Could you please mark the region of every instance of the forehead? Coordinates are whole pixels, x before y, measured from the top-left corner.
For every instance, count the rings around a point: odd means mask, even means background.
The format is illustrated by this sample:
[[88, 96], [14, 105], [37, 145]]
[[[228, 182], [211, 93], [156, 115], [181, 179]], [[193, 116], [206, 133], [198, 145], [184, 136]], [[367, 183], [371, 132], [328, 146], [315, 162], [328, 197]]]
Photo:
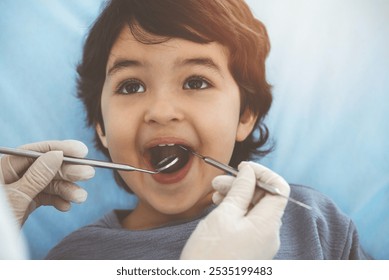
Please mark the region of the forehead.
[[229, 56], [228, 48], [216, 42], [202, 44], [179, 38], [169, 38], [158, 36], [145, 32], [141, 42], [139, 39], [134, 37], [129, 27], [125, 26], [121, 31], [112, 48], [108, 58], [107, 71], [119, 60], [127, 59], [131, 58], [132, 60], [140, 62], [145, 65], [150, 64], [158, 64], [160, 61], [165, 63], [168, 61], [173, 64], [179, 64], [184, 61], [188, 61], [192, 58], [203, 58], [203, 62], [211, 64], [213, 63], [222, 68], [228, 68]]

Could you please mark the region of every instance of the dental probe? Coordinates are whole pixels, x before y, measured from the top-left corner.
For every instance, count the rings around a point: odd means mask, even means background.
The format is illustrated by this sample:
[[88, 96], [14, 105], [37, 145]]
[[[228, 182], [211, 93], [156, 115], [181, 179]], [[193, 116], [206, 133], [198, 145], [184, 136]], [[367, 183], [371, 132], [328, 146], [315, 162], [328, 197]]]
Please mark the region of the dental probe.
[[[208, 164], [209, 164], [230, 174], [236, 177], [238, 173], [238, 170], [228, 165], [222, 163], [214, 159], [199, 154], [192, 150], [180, 145], [180, 147], [198, 157]], [[312, 210], [312, 207], [290, 197], [283, 195], [278, 188], [275, 187], [257, 180], [257, 187], [258, 187], [266, 191], [271, 194], [281, 196], [294, 203], [309, 210]]]
[[[85, 158], [78, 158], [74, 157], [64, 156], [63, 161], [64, 163], [68, 163], [82, 165], [87, 165], [95, 167], [105, 168], [118, 170], [125, 171], [135, 171], [142, 172], [150, 174], [156, 174], [162, 171], [167, 169], [173, 165], [178, 161], [178, 157], [170, 156], [172, 157], [165, 158], [156, 165], [161, 166], [154, 171], [138, 168], [129, 165], [109, 162], [104, 161]], [[4, 147], [0, 147], [0, 154], [5, 154], [17, 156], [21, 156], [33, 158], [37, 158], [45, 153], [28, 150], [13, 148]]]

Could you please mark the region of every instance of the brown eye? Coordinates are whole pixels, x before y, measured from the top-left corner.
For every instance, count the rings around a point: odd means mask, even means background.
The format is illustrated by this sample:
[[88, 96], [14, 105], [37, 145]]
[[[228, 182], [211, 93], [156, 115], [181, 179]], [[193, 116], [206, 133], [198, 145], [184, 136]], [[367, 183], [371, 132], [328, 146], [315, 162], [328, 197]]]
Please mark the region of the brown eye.
[[183, 88], [186, 89], [197, 90], [201, 89], [205, 89], [211, 87], [211, 85], [207, 80], [202, 77], [191, 77], [185, 81]]
[[130, 80], [126, 81], [122, 84], [120, 86], [118, 90], [118, 93], [121, 94], [130, 94], [141, 93], [145, 92], [145, 88], [143, 84], [139, 81], [135, 80]]

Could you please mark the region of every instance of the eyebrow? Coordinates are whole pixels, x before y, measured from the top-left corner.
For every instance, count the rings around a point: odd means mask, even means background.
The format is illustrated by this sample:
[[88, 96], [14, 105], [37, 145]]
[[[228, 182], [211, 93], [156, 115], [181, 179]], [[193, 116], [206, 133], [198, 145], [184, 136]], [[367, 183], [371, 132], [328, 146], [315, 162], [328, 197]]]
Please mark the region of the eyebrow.
[[108, 74], [109, 76], [124, 68], [133, 67], [138, 67], [143, 65], [140, 61], [128, 59], [119, 59], [115, 60], [112, 66], [108, 70]]
[[[204, 66], [212, 70], [214, 70], [222, 76], [223, 76], [222, 73], [221, 69], [211, 58], [207, 57], [199, 57], [195, 58], [179, 59], [175, 62], [175, 65], [180, 66], [193, 65], [197, 65]], [[144, 64], [137, 60], [119, 58], [119, 59], [115, 60], [112, 66], [108, 70], [108, 75], [110, 76], [114, 74], [118, 71], [124, 68], [133, 67], [138, 67], [143, 65]]]
[[211, 69], [216, 71], [217, 72], [221, 75], [222, 72], [221, 69], [211, 58], [207, 57], [198, 57], [196, 58], [191, 58], [180, 60], [176, 63], [176, 64], [180, 66], [193, 65], [197, 65], [204, 66]]

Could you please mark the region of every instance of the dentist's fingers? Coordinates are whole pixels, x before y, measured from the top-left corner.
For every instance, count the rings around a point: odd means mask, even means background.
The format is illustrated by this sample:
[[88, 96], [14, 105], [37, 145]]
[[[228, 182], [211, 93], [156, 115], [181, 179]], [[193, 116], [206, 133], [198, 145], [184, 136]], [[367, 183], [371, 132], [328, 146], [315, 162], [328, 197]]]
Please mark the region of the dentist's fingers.
[[76, 157], [84, 157], [88, 154], [88, 149], [86, 145], [82, 142], [77, 140], [55, 140], [53, 141], [46, 141], [28, 144], [21, 146], [21, 148], [40, 152], [45, 152], [58, 150], [63, 151], [64, 155]]
[[255, 175], [253, 170], [248, 164], [244, 164], [239, 167], [239, 172], [233, 183], [231, 188], [223, 200], [218, 207], [229, 208], [232, 204], [236, 208], [241, 209], [240, 213], [244, 215], [247, 211], [253, 196], [255, 188]]
[[84, 189], [73, 183], [66, 181], [58, 181], [54, 180], [44, 189], [43, 193], [44, 193], [57, 196], [67, 201], [76, 203], [80, 203], [84, 202], [87, 198], [87, 193]]
[[283, 197], [276, 195], [269, 194], [267, 193], [250, 211], [245, 218], [252, 221], [253, 224], [259, 223], [263, 223], [263, 221], [267, 221], [268, 225], [279, 229], [282, 224], [281, 219], [284, 213], [285, 208], [287, 204], [287, 200]]
[[63, 155], [61, 151], [51, 151], [39, 157], [30, 167], [25, 173], [22, 178], [18, 182], [18, 184], [15, 183], [11, 185], [17, 190], [24, 193], [27, 197], [33, 198], [44, 189], [53, 179], [55, 175], [58, 171], [62, 163]]
[[289, 196], [290, 190], [289, 184], [285, 181], [285, 179], [270, 169], [260, 164], [252, 162], [247, 162], [252, 168], [254, 171], [256, 178], [260, 181], [275, 187], [279, 189], [282, 194], [286, 196]]
[[46, 193], [41, 193], [36, 197], [34, 198], [35, 206], [33, 207], [37, 208], [42, 205], [47, 206], [53, 206], [58, 210], [62, 211], [63, 212], [70, 210], [71, 206], [70, 202], [65, 200], [60, 197]]
[[[212, 184], [213, 187], [216, 191], [213, 195], [212, 197], [214, 204], [219, 205], [226, 195], [230, 189], [234, 180], [235, 180], [235, 177], [228, 175], [219, 175], [213, 179]], [[255, 192], [251, 202], [251, 204], [255, 204], [265, 195], [265, 191], [260, 188], [256, 187]]]
[[61, 179], [72, 182], [81, 181], [87, 180], [93, 178], [95, 174], [95, 170], [93, 167], [85, 165], [77, 165], [63, 164], [57, 175], [55, 177], [56, 181]]
[[230, 190], [233, 183], [236, 178], [232, 176], [228, 175], [218, 175], [220, 176], [216, 176], [212, 181], [212, 185], [215, 190], [222, 195], [224, 195], [225, 196], [229, 191]]
[[221, 175], [216, 177], [212, 180], [212, 185], [214, 189], [216, 192], [213, 193], [212, 198], [214, 204], [219, 205], [222, 201], [230, 189], [235, 179], [236, 178], [231, 176], [225, 175]]
[[254, 205], [258, 203], [266, 194], [266, 191], [258, 187], [256, 189], [251, 203]]
[[215, 205], [219, 205], [223, 200], [225, 196], [220, 194], [221, 193], [215, 192], [212, 195], [212, 200]]
[[[270, 259], [274, 257], [280, 245], [280, 240], [279, 233], [282, 215], [270, 215], [266, 214], [267, 211], [274, 212], [273, 205], [268, 205], [259, 209], [264, 212], [262, 217], [260, 211], [251, 216], [250, 203], [255, 195], [257, 179], [253, 169], [249, 164], [245, 163], [240, 165], [238, 174], [236, 178], [218, 177], [214, 182], [214, 187], [217, 191], [213, 199], [223, 201], [206, 217], [199, 223], [187, 242], [181, 254], [181, 259]], [[262, 204], [263, 199], [267, 198], [267, 195], [254, 206], [254, 208]]]
[[[80, 157], [85, 157], [88, 152], [86, 145], [79, 141], [75, 140], [65, 140], [63, 141], [46, 141], [29, 144], [21, 146], [20, 148], [25, 149], [41, 152], [56, 151], [63, 151], [63, 154], [67, 156]], [[0, 160], [2, 160], [1, 164], [3, 168], [3, 175], [6, 183], [11, 183], [19, 179], [28, 168], [34, 161], [35, 159], [26, 157], [14, 156], [5, 156]]]
[[[280, 227], [281, 219], [288, 201], [286, 198], [278, 195], [274, 195], [266, 193], [264, 197], [252, 208], [248, 216], [248, 218], [253, 220], [253, 223], [257, 219], [261, 219], [278, 222]], [[289, 196], [290, 190], [289, 184], [280, 176], [276, 173], [269, 169], [263, 166], [258, 164], [250, 163], [250, 165], [253, 169], [256, 175], [263, 181], [279, 189], [281, 193], [287, 197]]]

